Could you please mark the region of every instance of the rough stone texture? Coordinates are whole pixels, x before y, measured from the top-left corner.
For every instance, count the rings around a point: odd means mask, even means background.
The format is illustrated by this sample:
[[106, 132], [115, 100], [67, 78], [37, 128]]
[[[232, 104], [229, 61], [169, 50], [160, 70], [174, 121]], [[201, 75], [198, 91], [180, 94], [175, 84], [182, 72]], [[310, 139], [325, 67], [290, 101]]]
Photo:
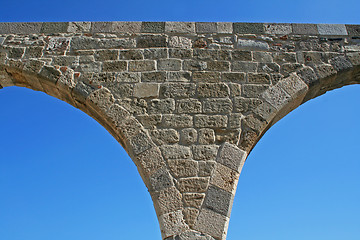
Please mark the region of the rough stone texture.
[[332, 89], [359, 82], [360, 48], [360, 25], [314, 24], [188, 22], [59, 22], [55, 23], [0, 23], [0, 89], [9, 86], [27, 87], [56, 97], [84, 111], [105, 127], [127, 151], [135, 163], [153, 199], [164, 239], [173, 240], [225, 240], [231, 205], [241, 169], [248, 154], [268, 128], [299, 105]]

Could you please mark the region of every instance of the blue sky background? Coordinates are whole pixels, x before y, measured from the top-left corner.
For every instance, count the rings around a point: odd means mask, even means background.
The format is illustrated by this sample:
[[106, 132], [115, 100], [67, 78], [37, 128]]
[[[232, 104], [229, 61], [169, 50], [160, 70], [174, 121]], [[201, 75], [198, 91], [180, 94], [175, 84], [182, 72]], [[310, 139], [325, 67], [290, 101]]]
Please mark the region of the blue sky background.
[[[11, 87], [0, 90], [0, 240], [82, 240], [161, 239], [157, 221], [150, 197], [134, 165], [122, 148], [103, 127], [84, 113], [65, 103], [42, 93], [22, 88]], [[317, 240], [360, 239], [360, 165], [359, 148], [360, 132], [359, 117], [360, 87], [355, 85], [333, 91], [306, 103], [288, 115], [269, 130], [251, 153], [242, 171], [233, 208], [228, 235], [229, 240], [243, 239], [250, 240]], [[359, 10], [360, 4], [359, 0], [329, 1], [187, 1], [35, 1], [18, 1], [2, 0], [0, 4], [0, 22], [23, 21], [205, 21], [339, 23], [360, 24]]]

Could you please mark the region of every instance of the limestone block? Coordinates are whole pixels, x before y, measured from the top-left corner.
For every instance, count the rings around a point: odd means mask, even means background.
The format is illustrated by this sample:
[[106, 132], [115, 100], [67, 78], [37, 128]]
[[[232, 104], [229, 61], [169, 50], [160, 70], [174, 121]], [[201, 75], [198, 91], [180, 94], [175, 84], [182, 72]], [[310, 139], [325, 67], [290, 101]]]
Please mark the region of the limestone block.
[[213, 129], [209, 128], [200, 128], [198, 132], [198, 143], [201, 144], [213, 144], [215, 141], [215, 133]]
[[141, 166], [140, 169], [148, 177], [160, 169], [164, 167], [165, 167], [165, 162], [158, 147], [153, 147], [137, 155], [135, 161]]
[[232, 110], [232, 101], [228, 98], [218, 98], [212, 99], [214, 98], [208, 98], [210, 99], [205, 99], [201, 102], [203, 102], [203, 112], [206, 113], [214, 114], [223, 113], [230, 113]]
[[211, 98], [218, 97], [216, 98], [224, 97], [228, 97], [230, 93], [229, 88], [226, 84], [222, 83], [199, 83], [197, 87], [197, 93], [200, 98], [208, 98], [213, 97]]
[[167, 47], [167, 37], [162, 35], [144, 35], [137, 37], [137, 42], [136, 46], [139, 48], [146, 48], [163, 47]]
[[146, 33], [163, 33], [165, 30], [165, 22], [142, 22], [141, 32]]
[[202, 208], [206, 208], [211, 210], [224, 216], [230, 217], [231, 210], [234, 197], [235, 196], [231, 193], [215, 186], [211, 185], [210, 185], [206, 194], [206, 195]]
[[159, 88], [160, 90], [159, 84], [153, 83], [136, 83], [134, 87], [134, 97], [141, 98], [154, 98], [159, 97]]
[[244, 83], [246, 80], [246, 74], [243, 72], [231, 72], [227, 73], [226, 72], [222, 73], [222, 80], [224, 81], [228, 81], [238, 83]]
[[202, 106], [200, 101], [196, 99], [181, 99], [176, 102], [176, 109], [178, 113], [201, 113]]
[[184, 193], [183, 196], [183, 201], [185, 205], [185, 206], [189, 207], [200, 208], [202, 204], [205, 197], [205, 194], [203, 193]]
[[179, 191], [174, 187], [170, 187], [165, 189], [158, 192], [152, 193], [152, 197], [157, 214], [158, 215], [166, 214], [167, 213], [176, 211], [182, 209], [182, 197]]
[[196, 160], [202, 160], [211, 161], [216, 159], [217, 154], [219, 147], [216, 145], [194, 145], [193, 147], [192, 145], [193, 157]]
[[172, 159], [188, 159], [192, 157], [190, 148], [185, 146], [179, 145], [163, 145], [162, 147], [161, 145], [161, 150], [165, 159], [167, 160]]
[[291, 96], [287, 93], [279, 86], [276, 85], [266, 90], [262, 95], [262, 97], [274, 107], [279, 110], [287, 104], [291, 100]]
[[243, 115], [240, 113], [231, 113], [229, 116], [229, 128], [241, 128], [241, 122], [243, 118]]
[[130, 139], [129, 143], [130, 141], [131, 150], [137, 155], [152, 147], [154, 145], [150, 138], [145, 132], [141, 131], [139, 133], [131, 138]]
[[230, 33], [230, 35], [233, 31], [233, 24], [230, 22], [218, 22], [217, 25], [217, 32], [220, 33]]
[[221, 115], [195, 115], [194, 122], [194, 126], [200, 128], [222, 128], [227, 127], [227, 120], [228, 120], [227, 116]]
[[156, 66], [155, 61], [151, 60], [137, 60], [133, 61], [129, 61], [129, 69], [127, 69], [131, 72], [137, 72], [148, 71], [152, 71], [156, 70]]
[[146, 59], [151, 59], [156, 60], [166, 58], [168, 57], [168, 49], [160, 48], [149, 48], [141, 50], [138, 51], [143, 52], [143, 57]]
[[192, 46], [192, 42], [190, 38], [179, 36], [171, 36], [169, 40], [169, 47], [172, 48], [190, 49]]
[[156, 171], [156, 172], [151, 175], [149, 180], [150, 182], [150, 190], [153, 191], [160, 191], [171, 187], [174, 186], [173, 178], [172, 178], [170, 174], [166, 168], [163, 168]]
[[[170, 48], [169, 51], [169, 58], [187, 59], [189, 59], [193, 57], [192, 50], [190, 49], [183, 49], [185, 48], [180, 49], [174, 48]], [[191, 42], [190, 43], [191, 45]]]
[[223, 165], [218, 163], [215, 168], [215, 171], [211, 178], [210, 183], [211, 184], [228, 192], [235, 194], [236, 189], [238, 180], [239, 178], [239, 174], [238, 172]]
[[318, 35], [318, 30], [316, 24], [298, 24], [294, 23], [296, 24], [292, 24], [293, 32], [293, 34], [297, 34], [312, 35]]
[[246, 152], [236, 147], [235, 145], [228, 143], [225, 142], [220, 149], [219, 155], [218, 156], [216, 160], [217, 162], [222, 164], [240, 173], [241, 168], [247, 156]]
[[187, 82], [191, 80], [191, 72], [184, 71], [181, 71], [177, 72], [167, 72], [167, 80], [171, 82]]
[[178, 115], [166, 114], [164, 115], [163, 116], [163, 120], [161, 125], [162, 127], [179, 128], [186, 128], [193, 127], [193, 117], [190, 115], [185, 115], [187, 114]]
[[198, 175], [201, 177], [208, 177], [212, 176], [213, 173], [215, 168], [216, 163], [213, 161], [199, 161], [199, 170]]
[[236, 44], [236, 48], [241, 50], [258, 51], [265, 51], [269, 50], [269, 46], [267, 42], [256, 40], [242, 39], [238, 39], [238, 40]]
[[162, 82], [166, 81], [167, 76], [166, 72], [160, 72], [155, 71], [151, 72], [142, 72], [141, 75], [141, 81], [144, 82]]
[[177, 131], [173, 129], [154, 129], [156, 130], [151, 130], [150, 133], [151, 137], [155, 144], [160, 145], [178, 143], [179, 141], [179, 135]]
[[216, 33], [217, 31], [217, 24], [214, 22], [196, 22], [195, 24], [196, 28], [196, 32], [199, 33]]
[[160, 225], [162, 238], [164, 239], [168, 237], [182, 233], [189, 229], [188, 225], [185, 222], [182, 210], [178, 210], [173, 212], [172, 212], [159, 216], [159, 223]]
[[219, 82], [221, 78], [221, 76], [220, 72], [214, 72], [200, 71], [196, 71], [198, 72], [193, 72], [193, 73], [192, 77], [193, 81], [198, 82]]
[[300, 77], [299, 77], [295, 74], [291, 74], [289, 77], [282, 80], [276, 85], [278, 85], [283, 89], [294, 99], [299, 96], [303, 95], [308, 89], [308, 86], [302, 81]]
[[346, 57], [342, 56], [338, 56], [340, 57], [336, 57], [330, 60], [330, 64], [333, 66], [336, 71], [342, 71], [348, 69], [349, 69], [353, 66], [349, 60]]
[[195, 23], [193, 22], [166, 22], [165, 25], [165, 31], [171, 33], [195, 33]]
[[196, 130], [192, 128], [185, 128], [181, 130], [180, 135], [180, 143], [184, 145], [189, 145], [194, 144], [197, 140], [197, 135], [198, 135]]
[[174, 71], [178, 71], [181, 70], [181, 60], [177, 59], [161, 59], [157, 61], [157, 66], [158, 70]]
[[171, 172], [175, 178], [186, 177], [193, 177], [197, 175], [198, 169], [198, 163], [195, 161], [188, 159], [176, 159], [174, 160], [168, 160], [168, 165], [171, 171]]
[[177, 185], [178, 189], [183, 193], [188, 192], [198, 193], [202, 193], [206, 191], [208, 186], [209, 181], [209, 177], [190, 177], [188, 178], [182, 178], [178, 180]]
[[137, 33], [141, 32], [141, 28], [142, 24], [141, 22], [113, 22], [111, 28], [112, 31], [115, 32], [123, 33], [127, 32], [132, 33]]
[[193, 227], [196, 221], [196, 219], [199, 213], [199, 210], [195, 208], [191, 208], [187, 207], [189, 208], [184, 208], [183, 211], [184, 217], [186, 222], [189, 226], [191, 228]]
[[195, 84], [191, 83], [168, 83], [160, 85], [162, 86], [160, 90], [161, 96], [168, 98], [187, 98], [194, 97], [195, 93], [195, 88], [196, 88]]
[[231, 71], [236, 72], [256, 72], [258, 68], [258, 63], [254, 62], [244, 61], [233, 61], [231, 67]]
[[320, 35], [348, 35], [346, 28], [344, 24], [317, 24], [318, 31]]
[[265, 33], [270, 34], [277, 34], [286, 35], [292, 33], [292, 26], [293, 25], [284, 23], [282, 24], [265, 24]]
[[69, 22], [69, 24], [67, 28], [67, 32], [74, 33], [90, 32], [91, 26], [91, 22]]
[[208, 234], [219, 240], [225, 240], [226, 238], [227, 231], [229, 220], [229, 218], [215, 212], [211, 210], [204, 208], [202, 208], [199, 214], [198, 218], [194, 227], [194, 229], [203, 233]]
[[233, 29], [234, 33], [245, 33], [243, 34], [249, 33], [260, 34], [265, 33], [264, 24], [262, 23], [233, 23]]
[[175, 100], [170, 98], [166, 98], [168, 99], [157, 99], [151, 100], [148, 106], [148, 112], [151, 114], [163, 113], [162, 114], [170, 113], [174, 112], [175, 108]]

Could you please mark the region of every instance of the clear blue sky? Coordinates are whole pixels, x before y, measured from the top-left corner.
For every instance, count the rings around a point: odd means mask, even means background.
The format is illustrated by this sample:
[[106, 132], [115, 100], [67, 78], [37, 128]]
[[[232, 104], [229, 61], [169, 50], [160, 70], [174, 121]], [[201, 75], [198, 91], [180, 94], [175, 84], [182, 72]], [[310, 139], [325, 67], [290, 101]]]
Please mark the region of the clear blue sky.
[[[41, 93], [22, 88], [11, 87], [0, 90], [0, 240], [104, 240], [114, 240], [161, 239], [157, 221], [150, 197], [132, 162], [122, 148], [103, 127], [82, 112], [61, 101]], [[360, 131], [360, 86], [348, 86], [328, 93], [306, 103], [280, 121], [267, 132], [250, 155], [241, 174], [232, 214], [228, 235], [229, 240], [243, 239], [248, 240], [338, 240], [360, 240], [360, 159], [358, 150]], [[0, 21], [177, 21], [293, 22], [320, 23], [345, 23], [360, 24], [359, 10], [360, 4], [359, 0], [329, 1], [160, 1], [17, 1], [3, 0], [0, 4]]]

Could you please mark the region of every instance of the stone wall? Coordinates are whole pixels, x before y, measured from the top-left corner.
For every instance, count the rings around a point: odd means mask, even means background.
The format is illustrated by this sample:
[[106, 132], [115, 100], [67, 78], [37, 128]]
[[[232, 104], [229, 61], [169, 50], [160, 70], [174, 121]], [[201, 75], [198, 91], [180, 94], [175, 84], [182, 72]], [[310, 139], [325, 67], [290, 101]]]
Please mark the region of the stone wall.
[[70, 22], [66, 23], [0, 23], [0, 87], [19, 86], [41, 91], [65, 101], [92, 116], [114, 136], [129, 154], [136, 165], [152, 197], [159, 221], [163, 239], [183, 240], [194, 239], [200, 240], [225, 239], [232, 203], [241, 169], [248, 154], [268, 128], [302, 103], [324, 93], [329, 90], [360, 82], [360, 25], [308, 24], [219, 23], [169, 22]]

